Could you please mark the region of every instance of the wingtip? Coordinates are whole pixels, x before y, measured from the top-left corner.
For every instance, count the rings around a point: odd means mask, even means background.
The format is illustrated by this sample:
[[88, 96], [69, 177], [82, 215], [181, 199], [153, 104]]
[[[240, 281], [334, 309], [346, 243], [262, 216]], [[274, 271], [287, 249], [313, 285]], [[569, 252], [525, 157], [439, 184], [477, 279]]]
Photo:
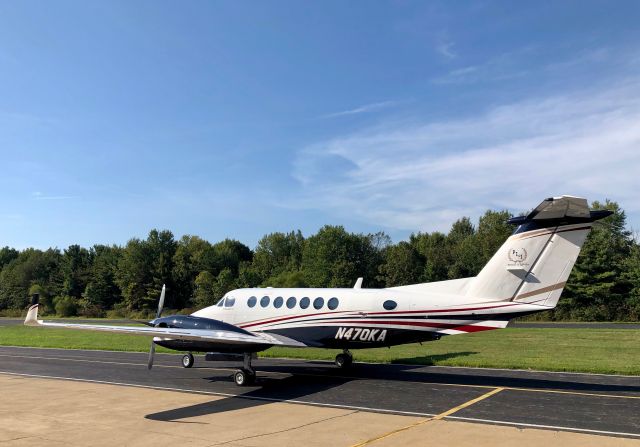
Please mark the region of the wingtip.
[[34, 304], [33, 304], [29, 307], [27, 315], [24, 322], [24, 325], [29, 326], [37, 326], [41, 324], [41, 321], [37, 320], [39, 304], [37, 303]]

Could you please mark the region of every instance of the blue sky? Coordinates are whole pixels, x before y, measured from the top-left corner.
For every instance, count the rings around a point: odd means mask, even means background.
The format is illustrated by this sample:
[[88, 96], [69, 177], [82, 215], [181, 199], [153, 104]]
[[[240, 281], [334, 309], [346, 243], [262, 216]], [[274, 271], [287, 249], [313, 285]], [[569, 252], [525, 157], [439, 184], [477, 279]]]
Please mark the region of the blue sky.
[[146, 1], [26, 1], [0, 3], [0, 244], [19, 248], [124, 243], [131, 237], [145, 237], [151, 228], [171, 229], [177, 237], [193, 233], [214, 241], [230, 236], [253, 246], [264, 233], [299, 229], [308, 235], [324, 224], [341, 224], [356, 232], [386, 231], [397, 241], [416, 231], [446, 230], [455, 219], [466, 214], [474, 219], [488, 208], [524, 211], [548, 196], [566, 194], [619, 201], [636, 229], [640, 222], [640, 2], [454, 2]]

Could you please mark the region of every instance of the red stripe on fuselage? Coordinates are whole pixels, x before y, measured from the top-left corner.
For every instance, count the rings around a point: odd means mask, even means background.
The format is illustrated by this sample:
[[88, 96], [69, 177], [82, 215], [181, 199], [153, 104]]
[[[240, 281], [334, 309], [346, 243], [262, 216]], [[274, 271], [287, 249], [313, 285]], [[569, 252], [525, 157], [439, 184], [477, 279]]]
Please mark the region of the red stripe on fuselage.
[[258, 320], [253, 320], [256, 322], [247, 323], [243, 323], [238, 326], [242, 328], [250, 327], [258, 325], [267, 324], [276, 322], [289, 320], [299, 318], [303, 318], [321, 315], [334, 314], [338, 314], [347, 312], [351, 311], [340, 311], [338, 312], [327, 312], [308, 314], [300, 315], [300, 314], [292, 316], [285, 317], [281, 317], [269, 320], [264, 321]]

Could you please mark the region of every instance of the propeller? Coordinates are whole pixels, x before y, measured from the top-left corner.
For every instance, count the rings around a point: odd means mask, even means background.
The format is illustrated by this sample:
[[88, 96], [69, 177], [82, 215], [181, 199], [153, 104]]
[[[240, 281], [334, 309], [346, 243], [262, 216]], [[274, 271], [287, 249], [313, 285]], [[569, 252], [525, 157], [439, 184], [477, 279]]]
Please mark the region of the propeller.
[[[157, 314], [156, 315], [156, 319], [160, 317], [163, 309], [165, 297], [166, 287], [163, 283], [163, 285], [158, 306]], [[150, 348], [148, 362], [148, 369], [151, 370], [153, 365], [154, 358], [155, 352], [155, 343], [152, 338]]]
[[163, 283], [163, 285], [159, 301], [158, 308], [156, 316], [156, 318], [159, 318], [161, 315], [163, 309], [165, 297], [166, 286]]

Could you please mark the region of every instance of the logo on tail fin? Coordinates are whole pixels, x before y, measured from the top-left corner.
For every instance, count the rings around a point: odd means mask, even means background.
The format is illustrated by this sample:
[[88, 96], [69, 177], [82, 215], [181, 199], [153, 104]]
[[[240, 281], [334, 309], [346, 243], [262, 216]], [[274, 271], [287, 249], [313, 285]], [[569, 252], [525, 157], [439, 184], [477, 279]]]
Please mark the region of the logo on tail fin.
[[527, 252], [525, 248], [512, 248], [514, 249], [509, 249], [508, 256], [509, 261], [516, 265], [529, 265], [524, 263], [527, 258]]

